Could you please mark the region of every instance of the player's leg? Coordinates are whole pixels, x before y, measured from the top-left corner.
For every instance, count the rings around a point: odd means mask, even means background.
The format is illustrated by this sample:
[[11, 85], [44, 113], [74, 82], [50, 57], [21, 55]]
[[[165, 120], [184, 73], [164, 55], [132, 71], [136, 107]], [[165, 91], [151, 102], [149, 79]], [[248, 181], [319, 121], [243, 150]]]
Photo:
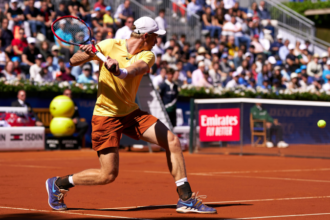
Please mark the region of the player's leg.
[[192, 191], [188, 182], [187, 178], [184, 158], [182, 153], [181, 146], [180, 142], [177, 136], [170, 131], [162, 122], [158, 121], [152, 125], [144, 132], [140, 138], [148, 142], [156, 144], [160, 146], [165, 149], [166, 153], [168, 166], [171, 173], [173, 177], [176, 182], [177, 188], [178, 193], [180, 198], [177, 205], [177, 212], [186, 213], [190, 212], [203, 213], [216, 213], [215, 209], [202, 204], [202, 202]]
[[110, 183], [114, 181], [118, 175], [119, 165], [119, 160], [118, 147], [111, 147], [98, 151], [98, 155], [101, 167], [98, 169], [90, 169], [71, 175], [61, 177], [57, 177], [49, 178], [46, 182], [46, 187], [48, 194], [48, 202], [51, 208], [58, 210], [66, 210], [67, 208], [65, 204], [63, 199], [65, 195], [69, 189], [76, 185], [102, 185]]

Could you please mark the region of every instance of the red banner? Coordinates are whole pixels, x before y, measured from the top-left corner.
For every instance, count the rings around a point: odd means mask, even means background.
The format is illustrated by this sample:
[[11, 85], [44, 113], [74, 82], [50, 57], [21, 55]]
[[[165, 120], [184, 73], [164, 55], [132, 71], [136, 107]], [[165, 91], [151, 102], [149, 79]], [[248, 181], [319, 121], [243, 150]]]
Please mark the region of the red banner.
[[200, 110], [199, 113], [200, 138], [200, 141], [240, 141], [240, 111], [239, 107], [234, 109], [218, 109]]

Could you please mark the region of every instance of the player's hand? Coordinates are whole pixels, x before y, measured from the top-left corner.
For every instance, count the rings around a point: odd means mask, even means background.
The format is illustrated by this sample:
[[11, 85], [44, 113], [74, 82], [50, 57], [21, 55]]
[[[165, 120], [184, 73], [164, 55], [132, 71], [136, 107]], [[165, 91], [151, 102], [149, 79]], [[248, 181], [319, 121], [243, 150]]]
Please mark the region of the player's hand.
[[[96, 54], [92, 52], [93, 45], [92, 47], [91, 43], [90, 45], [82, 45], [80, 46], [80, 50], [84, 51], [85, 52], [91, 56], [93, 56]], [[92, 40], [92, 43], [95, 47], [95, 42], [96, 41]]]
[[[107, 69], [115, 75], [120, 75], [119, 64], [117, 60], [113, 59], [112, 59], [108, 56], [107, 55], [107, 59], [105, 63], [104, 64]], [[115, 67], [112, 67], [113, 66]]]

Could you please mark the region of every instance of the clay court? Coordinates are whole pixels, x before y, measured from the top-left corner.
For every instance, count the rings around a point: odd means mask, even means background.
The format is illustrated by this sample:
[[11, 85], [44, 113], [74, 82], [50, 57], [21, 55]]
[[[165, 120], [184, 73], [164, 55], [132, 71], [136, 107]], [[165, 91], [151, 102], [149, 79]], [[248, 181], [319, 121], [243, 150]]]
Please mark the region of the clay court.
[[45, 186], [46, 179], [53, 176], [73, 173], [84, 169], [100, 167], [95, 151], [90, 150], [74, 151], [13, 152], [0, 153], [1, 178], [0, 205], [0, 219], [129, 219], [133, 218], [144, 219], [178, 219], [183, 218], [214, 219], [330, 219], [330, 160], [282, 157], [190, 154], [184, 153], [188, 170], [188, 179], [192, 186], [193, 191], [199, 191], [199, 195], [208, 195], [207, 199], [202, 201], [218, 210], [218, 214], [180, 214], [175, 212], [175, 205], [178, 197], [175, 184], [167, 170], [164, 152], [152, 153], [120, 152], [120, 173], [118, 178], [114, 183], [105, 186], [89, 187], [84, 186], [71, 189], [65, 201], [70, 210], [61, 212], [52, 211], [47, 204], [47, 196]]

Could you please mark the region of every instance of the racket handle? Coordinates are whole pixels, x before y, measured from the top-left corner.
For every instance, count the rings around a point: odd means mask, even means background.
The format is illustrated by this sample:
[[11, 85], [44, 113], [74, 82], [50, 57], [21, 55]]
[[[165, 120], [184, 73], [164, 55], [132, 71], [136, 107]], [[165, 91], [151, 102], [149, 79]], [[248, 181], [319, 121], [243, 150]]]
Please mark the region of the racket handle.
[[98, 51], [95, 53], [98, 58], [100, 58], [104, 63], [107, 59], [103, 54]]
[[[101, 53], [98, 51], [96, 52], [95, 52], [97, 57], [99, 57], [104, 63], [106, 61], [106, 57]], [[110, 67], [109, 71], [112, 72], [116, 72], [116, 66], [114, 64]]]

